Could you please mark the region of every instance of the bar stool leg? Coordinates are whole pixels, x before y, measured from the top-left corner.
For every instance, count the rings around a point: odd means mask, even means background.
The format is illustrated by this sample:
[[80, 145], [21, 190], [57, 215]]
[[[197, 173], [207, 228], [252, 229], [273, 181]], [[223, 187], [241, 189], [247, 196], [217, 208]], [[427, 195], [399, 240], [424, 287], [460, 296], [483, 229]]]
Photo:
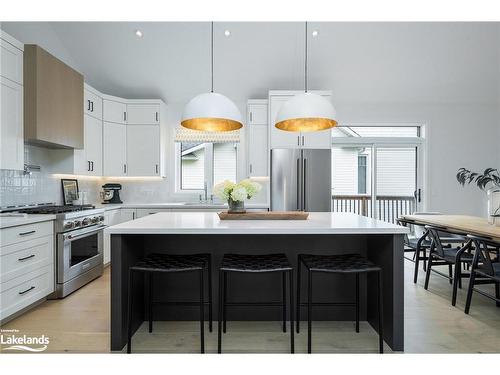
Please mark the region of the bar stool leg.
[[289, 293], [290, 299], [289, 297], [290, 303], [289, 309], [290, 327], [291, 351], [292, 355], [294, 352], [294, 325], [293, 308], [294, 310], [293, 302], [294, 304], [293, 297], [294, 293], [293, 288], [293, 270], [291, 270], [287, 273], [289, 273]]
[[300, 300], [301, 280], [301, 259], [300, 254], [297, 258], [297, 291], [296, 312], [296, 330], [297, 334], [299, 333], [300, 329], [300, 304], [301, 298]]
[[153, 274], [149, 272], [147, 272], [148, 292], [148, 309], [149, 329], [149, 333], [152, 333], [153, 327], [153, 311], [152, 313], [153, 307], [153, 303], [152, 299], [153, 291]]
[[212, 298], [213, 298], [212, 293], [212, 268], [211, 255], [208, 255], [208, 288], [209, 308], [209, 332], [212, 332], [213, 311], [213, 307]]
[[359, 273], [356, 273], [356, 301], [355, 305], [356, 311], [356, 332], [359, 333]]
[[454, 274], [452, 282], [453, 287], [452, 288], [452, 306], [456, 305], [457, 294], [457, 290], [459, 283], [460, 278], [460, 274], [461, 262], [457, 261], [455, 264]]
[[449, 279], [449, 283], [452, 284], [453, 282], [453, 271], [452, 264], [449, 264], [448, 267]]
[[132, 321], [131, 317], [132, 313], [132, 297], [133, 293], [132, 288], [132, 281], [133, 271], [129, 269], [128, 282], [128, 304], [127, 325], [127, 353], [131, 353], [131, 345], [132, 327], [131, 329]]
[[223, 333], [226, 333], [227, 315], [227, 272], [224, 272], [223, 275], [223, 281], [224, 279], [223, 286]]
[[383, 312], [383, 278], [382, 271], [378, 271], [378, 308], [379, 322], [378, 326], [379, 336], [379, 353], [383, 354], [383, 342], [384, 344], [383, 335], [383, 319], [384, 321]]
[[219, 304], [218, 313], [218, 353], [221, 353], [222, 335], [222, 322], [223, 300], [223, 295], [222, 291], [223, 279], [223, 271], [219, 271], [219, 281], [218, 285], [219, 287], [218, 300]]
[[308, 306], [307, 304], [308, 310], [308, 353], [311, 353], [311, 349], [312, 345], [311, 341], [312, 331], [312, 273], [309, 269], [308, 272]]
[[282, 316], [283, 332], [286, 333], [286, 285], [286, 272], [282, 272]]
[[201, 353], [205, 352], [204, 328], [204, 273], [203, 268], [199, 271], [200, 291], [200, 301], [199, 305], [200, 311], [200, 329]]

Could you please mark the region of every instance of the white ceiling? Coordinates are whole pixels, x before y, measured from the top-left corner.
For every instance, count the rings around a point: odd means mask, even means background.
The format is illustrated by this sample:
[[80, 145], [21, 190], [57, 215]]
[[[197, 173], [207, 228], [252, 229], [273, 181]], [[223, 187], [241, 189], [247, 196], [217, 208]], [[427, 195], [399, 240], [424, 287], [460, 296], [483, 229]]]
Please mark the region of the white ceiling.
[[[319, 30], [319, 36], [309, 38], [309, 88], [314, 89], [332, 89], [335, 102], [420, 102], [431, 103], [472, 102], [491, 103], [500, 101], [500, 23], [312, 23], [308, 24], [310, 31]], [[87, 82], [106, 93], [130, 98], [160, 97], [169, 102], [183, 103], [198, 93], [209, 91], [210, 85], [210, 23], [144, 23], [104, 22], [26, 23], [2, 23], [3, 29], [25, 43], [39, 44], [83, 73]], [[269, 89], [303, 89], [304, 23], [215, 23], [215, 90], [239, 101], [266, 97]], [[144, 36], [141, 40], [133, 34], [136, 29], [142, 30]], [[223, 36], [226, 29], [231, 31], [230, 37]]]

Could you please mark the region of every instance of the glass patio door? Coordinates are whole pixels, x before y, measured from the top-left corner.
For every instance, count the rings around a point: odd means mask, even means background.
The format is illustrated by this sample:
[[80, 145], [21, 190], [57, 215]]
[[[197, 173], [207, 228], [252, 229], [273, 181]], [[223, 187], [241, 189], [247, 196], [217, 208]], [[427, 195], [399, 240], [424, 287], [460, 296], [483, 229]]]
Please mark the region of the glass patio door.
[[421, 192], [420, 187], [421, 181], [420, 144], [397, 143], [387, 144], [373, 143], [339, 144], [334, 144], [332, 148], [332, 211], [337, 212], [350, 212], [393, 223], [400, 215], [413, 213], [419, 209]]
[[374, 165], [375, 173], [373, 174], [374, 180], [374, 217], [380, 220], [392, 223], [395, 223], [397, 218], [401, 215], [413, 213], [417, 208], [419, 198], [418, 179], [418, 147], [384, 146], [375, 146], [374, 151], [375, 155], [374, 160]]

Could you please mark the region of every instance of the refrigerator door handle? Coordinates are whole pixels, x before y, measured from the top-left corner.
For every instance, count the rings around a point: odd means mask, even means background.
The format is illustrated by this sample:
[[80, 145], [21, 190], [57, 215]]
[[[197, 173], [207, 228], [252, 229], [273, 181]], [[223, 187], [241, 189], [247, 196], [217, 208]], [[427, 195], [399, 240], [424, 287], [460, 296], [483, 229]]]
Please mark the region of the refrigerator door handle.
[[296, 160], [297, 172], [297, 179], [296, 194], [296, 198], [297, 210], [299, 211], [301, 210], [300, 197], [300, 188], [299, 190], [300, 182], [300, 159], [298, 159]]
[[307, 160], [305, 157], [303, 160], [303, 202], [302, 206], [303, 210], [303, 211], [307, 211], [307, 206], [306, 201], [307, 203], [306, 188], [307, 181], [306, 170], [306, 164]]

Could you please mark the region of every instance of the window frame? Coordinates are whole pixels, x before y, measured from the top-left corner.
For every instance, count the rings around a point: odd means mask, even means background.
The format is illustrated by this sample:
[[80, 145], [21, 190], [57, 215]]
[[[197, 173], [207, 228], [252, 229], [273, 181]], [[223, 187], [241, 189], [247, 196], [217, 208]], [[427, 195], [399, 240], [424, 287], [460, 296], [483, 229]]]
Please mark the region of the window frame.
[[[181, 142], [175, 142], [175, 156], [174, 154], [175, 162], [175, 194], [182, 194], [183, 196], [190, 195], [204, 195], [205, 191], [204, 189], [182, 189], [182, 167], [181, 146]], [[204, 183], [206, 183], [207, 189], [207, 197], [210, 198], [210, 195], [213, 195], [214, 176], [214, 151], [213, 149], [214, 143], [210, 142], [205, 142], [204, 175]], [[240, 151], [239, 142], [234, 142], [236, 150], [236, 158], [235, 162], [236, 174], [236, 181], [239, 177], [239, 165]]]

